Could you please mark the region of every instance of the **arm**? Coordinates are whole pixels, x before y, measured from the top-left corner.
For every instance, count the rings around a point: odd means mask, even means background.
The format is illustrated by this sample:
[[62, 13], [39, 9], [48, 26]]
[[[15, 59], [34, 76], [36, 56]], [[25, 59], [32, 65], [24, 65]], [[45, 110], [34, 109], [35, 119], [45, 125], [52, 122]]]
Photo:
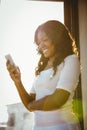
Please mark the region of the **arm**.
[[32, 110], [28, 108], [28, 105], [30, 102], [35, 100], [35, 94], [31, 93], [33, 94], [28, 94], [23, 85], [21, 81], [19, 83], [15, 83], [15, 85], [19, 94], [20, 98], [21, 98], [22, 102], [27, 109], [31, 111]]
[[28, 106], [29, 102], [33, 101], [34, 99], [35, 101], [35, 94], [28, 94], [23, 85], [21, 81], [21, 74], [19, 68], [13, 65], [12, 66], [8, 60], [6, 64], [7, 68], [7, 69], [9, 73], [12, 80], [13, 80], [18, 92], [21, 99], [25, 107], [29, 110]]
[[28, 108], [32, 110], [43, 110], [44, 111], [55, 110], [59, 108], [63, 105], [64, 105], [68, 98], [70, 94], [68, 91], [61, 89], [56, 89], [56, 90], [53, 94], [46, 96], [43, 98], [36, 101], [31, 101], [33, 102], [29, 103]]

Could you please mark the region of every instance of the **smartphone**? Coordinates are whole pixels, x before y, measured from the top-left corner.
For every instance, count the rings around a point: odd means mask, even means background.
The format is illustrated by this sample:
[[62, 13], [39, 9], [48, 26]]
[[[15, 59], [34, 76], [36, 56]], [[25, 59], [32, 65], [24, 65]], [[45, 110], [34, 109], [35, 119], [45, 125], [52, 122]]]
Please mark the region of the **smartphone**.
[[8, 55], [5, 55], [6, 60], [10, 60], [9, 61], [11, 65], [15, 65], [15, 64], [10, 54], [6, 54]]

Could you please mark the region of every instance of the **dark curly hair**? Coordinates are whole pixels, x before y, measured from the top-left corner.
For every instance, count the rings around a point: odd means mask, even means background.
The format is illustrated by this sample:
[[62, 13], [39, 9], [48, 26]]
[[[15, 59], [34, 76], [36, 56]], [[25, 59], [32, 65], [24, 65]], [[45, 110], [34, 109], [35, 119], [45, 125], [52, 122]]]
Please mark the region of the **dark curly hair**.
[[[53, 75], [55, 75], [57, 70], [57, 67], [64, 59], [66, 57], [69, 55], [75, 54], [78, 55], [77, 47], [76, 46], [75, 42], [70, 33], [68, 29], [65, 25], [60, 22], [56, 20], [52, 20], [48, 21], [44, 23], [39, 26], [38, 27], [35, 32], [34, 41], [37, 45], [38, 47], [38, 38], [37, 36], [39, 31], [41, 31], [45, 32], [48, 37], [52, 42], [53, 45], [54, 43], [56, 55], [55, 59], [53, 63], [53, 67], [54, 73]], [[45, 66], [46, 67], [48, 60], [48, 58], [45, 58], [43, 54], [43, 53], [38, 51], [38, 52], [41, 56], [39, 62], [38, 61], [38, 66], [36, 67], [35, 72], [36, 75], [40, 74], [41, 71], [44, 70]]]

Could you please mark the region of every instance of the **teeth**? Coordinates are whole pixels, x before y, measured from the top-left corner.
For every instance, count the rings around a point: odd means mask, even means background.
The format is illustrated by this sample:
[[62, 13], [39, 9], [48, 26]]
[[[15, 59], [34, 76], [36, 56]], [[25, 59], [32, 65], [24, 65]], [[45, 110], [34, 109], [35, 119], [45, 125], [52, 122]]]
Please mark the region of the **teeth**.
[[44, 49], [46, 50], [43, 50], [43, 53], [47, 52], [48, 49]]

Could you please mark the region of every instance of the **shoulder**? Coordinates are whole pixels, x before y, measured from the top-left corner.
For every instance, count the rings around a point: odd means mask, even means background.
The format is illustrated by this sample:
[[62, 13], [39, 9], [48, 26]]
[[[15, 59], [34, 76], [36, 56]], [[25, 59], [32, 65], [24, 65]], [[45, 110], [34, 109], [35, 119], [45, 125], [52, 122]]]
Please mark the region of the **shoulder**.
[[77, 55], [73, 54], [74, 55], [70, 55], [65, 58], [64, 61], [65, 62], [69, 61], [76, 62], [76, 61], [79, 62], [79, 59]]
[[80, 63], [79, 59], [77, 55], [74, 54], [72, 55], [67, 56], [64, 60], [64, 65], [66, 66], [75, 67], [79, 67], [80, 69]]
[[72, 55], [67, 56], [64, 60], [58, 67], [62, 69], [60, 70], [66, 70], [66, 73], [68, 69], [68, 73], [70, 71], [76, 70], [80, 70], [80, 63], [79, 59], [77, 55], [74, 54]]
[[[63, 71], [64, 72], [68, 75], [66, 76], [71, 76], [69, 75], [75, 76], [76, 74], [77, 78], [80, 73], [80, 63], [79, 59], [77, 55], [74, 54], [72, 55], [67, 56], [64, 60], [64, 64]], [[72, 76], [72, 78], [73, 78], [73, 77]]]

